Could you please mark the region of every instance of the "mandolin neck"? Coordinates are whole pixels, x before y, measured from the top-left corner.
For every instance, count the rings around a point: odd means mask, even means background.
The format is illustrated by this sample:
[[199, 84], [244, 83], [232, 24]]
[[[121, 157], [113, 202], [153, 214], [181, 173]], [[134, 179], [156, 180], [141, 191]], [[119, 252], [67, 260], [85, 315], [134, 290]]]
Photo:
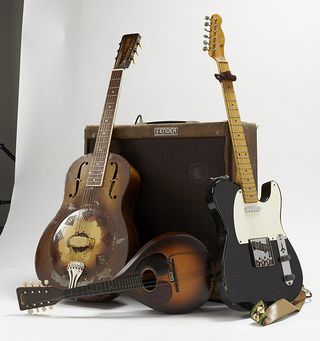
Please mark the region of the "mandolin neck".
[[89, 284], [90, 285], [81, 286], [70, 289], [66, 289], [64, 292], [65, 298], [75, 298], [87, 296], [92, 296], [102, 294], [111, 294], [130, 291], [135, 289], [142, 288], [143, 286], [140, 273], [136, 275], [128, 276], [122, 276], [112, 280], [104, 282]]
[[98, 187], [102, 186], [105, 171], [108, 157], [114, 122], [119, 93], [123, 71], [122, 69], [114, 69], [112, 72], [107, 93], [102, 116], [96, 139], [95, 148], [94, 147], [93, 157], [86, 184], [86, 186], [91, 186]]
[[[225, 77], [227, 79], [219, 79], [222, 87], [226, 110], [228, 118], [228, 123], [233, 147], [236, 164], [237, 167], [240, 185], [242, 189], [244, 201], [247, 203], [254, 203], [258, 202], [258, 195], [249, 154], [243, 127], [241, 120], [233, 85], [232, 80]], [[223, 74], [230, 74], [229, 66], [227, 61], [223, 60], [217, 62], [220, 75]]]

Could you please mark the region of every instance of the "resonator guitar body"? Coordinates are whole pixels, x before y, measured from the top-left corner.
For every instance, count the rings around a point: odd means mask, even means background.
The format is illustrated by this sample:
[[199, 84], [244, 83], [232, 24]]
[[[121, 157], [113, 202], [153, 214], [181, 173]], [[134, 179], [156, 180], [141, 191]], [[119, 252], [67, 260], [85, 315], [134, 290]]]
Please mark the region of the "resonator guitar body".
[[111, 74], [102, 116], [93, 153], [81, 157], [72, 164], [67, 174], [64, 198], [61, 208], [45, 230], [41, 238], [36, 252], [35, 267], [39, 279], [43, 281], [48, 280], [54, 288], [75, 288], [78, 284], [82, 285], [109, 280], [120, 271], [127, 261], [138, 249], [138, 237], [133, 222], [132, 214], [134, 202], [140, 182], [139, 174], [123, 157], [109, 152], [118, 97], [122, 78], [123, 70], [129, 67], [139, 44], [140, 40], [140, 34], [129, 34], [122, 37], [113, 70]]
[[58, 288], [64, 288], [69, 286], [70, 278], [67, 267], [70, 262], [78, 262], [84, 264], [84, 268], [78, 283], [82, 285], [110, 279], [119, 272], [126, 262], [138, 249], [138, 238], [132, 217], [133, 206], [140, 182], [139, 174], [124, 158], [117, 154], [110, 153], [108, 160], [102, 187], [87, 186], [86, 182], [93, 157], [91, 153], [78, 159], [72, 164], [67, 174], [64, 199], [61, 207], [42, 235], [36, 252], [35, 265], [38, 278], [43, 281], [47, 279], [54, 286]]

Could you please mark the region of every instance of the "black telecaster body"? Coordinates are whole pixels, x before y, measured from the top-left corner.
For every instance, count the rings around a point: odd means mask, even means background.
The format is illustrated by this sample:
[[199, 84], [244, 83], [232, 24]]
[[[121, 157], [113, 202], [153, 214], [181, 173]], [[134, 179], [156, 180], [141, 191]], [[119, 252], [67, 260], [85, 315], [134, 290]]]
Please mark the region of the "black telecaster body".
[[[263, 256], [260, 264], [256, 262], [254, 254], [256, 245], [248, 242], [240, 244], [236, 236], [237, 221], [235, 221], [235, 199], [241, 190], [239, 186], [225, 179], [221, 178], [214, 181], [208, 192], [207, 203], [210, 211], [218, 223], [219, 247], [217, 283], [217, 289], [222, 301], [235, 310], [251, 309], [261, 298], [268, 304], [282, 298], [293, 300], [301, 290], [303, 278], [299, 260], [288, 238], [284, 238], [283, 246], [279, 248], [277, 240], [269, 239], [270, 246], [263, 242], [264, 237], [260, 235], [254, 235], [252, 240], [261, 238], [260, 246], [266, 245], [264, 250], [258, 250], [261, 255], [266, 255], [267, 260], [263, 266]], [[260, 199], [261, 211], [254, 213], [259, 216], [264, 208], [263, 204], [274, 206], [274, 212], [281, 225], [281, 202], [273, 205], [272, 186], [276, 192], [280, 190], [275, 182], [267, 182], [262, 187], [262, 194]], [[291, 271], [285, 276], [282, 263], [289, 263]], [[288, 257], [281, 256], [285, 250]], [[259, 224], [258, 216], [255, 223]], [[270, 253], [272, 259], [268, 262]]]

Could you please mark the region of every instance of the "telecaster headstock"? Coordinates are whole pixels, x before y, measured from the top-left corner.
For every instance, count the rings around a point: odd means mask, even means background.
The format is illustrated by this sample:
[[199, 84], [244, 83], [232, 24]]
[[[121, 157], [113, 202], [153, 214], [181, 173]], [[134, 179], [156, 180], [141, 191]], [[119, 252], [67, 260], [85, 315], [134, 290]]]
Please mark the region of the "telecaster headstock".
[[221, 27], [222, 20], [221, 16], [217, 14], [213, 14], [211, 17], [205, 16], [205, 31], [209, 33], [203, 36], [205, 37], [203, 50], [208, 52], [209, 56], [216, 60], [216, 62], [225, 61], [224, 50], [225, 39], [224, 34]]

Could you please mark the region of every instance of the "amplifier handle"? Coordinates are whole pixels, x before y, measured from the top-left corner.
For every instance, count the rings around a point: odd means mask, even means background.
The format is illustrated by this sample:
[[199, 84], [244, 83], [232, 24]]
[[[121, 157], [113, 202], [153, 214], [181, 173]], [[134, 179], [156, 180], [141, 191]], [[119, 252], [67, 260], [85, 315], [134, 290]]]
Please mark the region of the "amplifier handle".
[[156, 121], [144, 122], [143, 119], [142, 115], [139, 114], [136, 118], [135, 123], [135, 125], [140, 124], [175, 124], [192, 123], [196, 123], [200, 121], [190, 121], [178, 120], [160, 121]]

